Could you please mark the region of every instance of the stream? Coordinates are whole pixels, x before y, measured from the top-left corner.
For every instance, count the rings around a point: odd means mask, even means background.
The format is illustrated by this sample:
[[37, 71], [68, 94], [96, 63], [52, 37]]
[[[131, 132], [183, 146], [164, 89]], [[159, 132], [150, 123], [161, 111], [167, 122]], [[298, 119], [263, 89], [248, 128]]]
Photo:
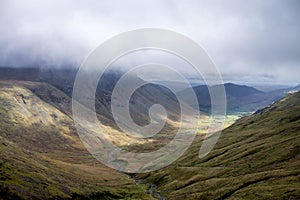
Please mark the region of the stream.
[[157, 185], [152, 183], [141, 183], [145, 180], [143, 179], [139, 179], [135, 178], [135, 176], [131, 174], [129, 174], [122, 172], [123, 167], [122, 163], [118, 162], [115, 157], [115, 152], [116, 154], [118, 150], [117, 148], [110, 152], [108, 159], [108, 163], [117, 167], [118, 171], [121, 173], [127, 174], [128, 176], [136, 182], [136, 184], [140, 184], [147, 185], [148, 187], [147, 191], [144, 193], [149, 194], [150, 194], [155, 198], [159, 199], [160, 200], [165, 200], [167, 199], [158, 192], [160, 191], [157, 191]]
[[135, 184], [140, 184], [147, 185], [148, 187], [147, 191], [144, 193], [150, 194], [154, 197], [160, 200], [166, 200], [166, 198], [157, 191], [157, 187], [159, 187], [155, 184], [151, 183], [141, 183], [145, 180], [141, 179], [137, 179], [133, 176], [135, 175], [128, 175], [137, 183]]

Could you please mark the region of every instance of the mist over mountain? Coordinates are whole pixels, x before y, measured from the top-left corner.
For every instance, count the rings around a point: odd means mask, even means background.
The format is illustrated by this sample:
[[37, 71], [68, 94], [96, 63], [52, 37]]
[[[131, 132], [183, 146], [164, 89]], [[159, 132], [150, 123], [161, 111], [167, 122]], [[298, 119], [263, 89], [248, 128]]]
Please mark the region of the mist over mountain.
[[47, 0], [42, 2], [27, 0], [25, 4], [14, 0], [0, 2], [0, 27], [6, 27], [1, 30], [0, 45], [0, 66], [17, 66], [24, 67], [33, 66], [50, 67], [79, 66], [88, 55], [103, 42], [117, 34], [138, 28], [151, 27], [173, 30], [188, 36], [203, 47], [215, 62], [223, 76], [226, 82], [238, 82], [242, 84], [250, 82], [286, 84], [299, 84], [299, 61], [300, 55], [299, 42], [299, 2], [295, 0], [282, 1], [278, 0], [261, 2], [255, 1], [248, 2], [231, 0], [225, 4], [218, 1], [192, 1], [188, 4], [181, 2], [162, 2], [158, 0], [152, 1], [147, 0], [142, 2], [135, 0], [130, 3], [114, 0], [108, 3], [95, 1], [73, 3], [69, 1], [65, 2]]
[[[248, 86], [229, 83], [224, 84], [227, 98], [227, 110], [229, 113], [240, 112], [253, 112], [264, 107], [281, 98], [291, 91], [299, 91], [299, 86], [289, 88], [274, 90], [270, 92], [264, 92]], [[73, 85], [77, 74], [77, 69], [69, 68], [56, 69], [48, 68], [16, 68], [2, 67], [0, 70], [0, 80], [18, 80], [29, 81], [46, 82], [56, 87], [64, 92], [71, 97]], [[146, 116], [147, 110], [153, 103], [160, 103], [167, 107], [173, 119], [180, 114], [177, 100], [174, 94], [168, 89], [158, 83], [150, 83], [139, 89], [133, 94], [132, 101], [136, 100], [139, 96], [149, 100], [154, 96], [164, 101], [159, 101], [153, 100], [147, 103], [144, 100], [143, 105], [136, 102], [130, 105], [137, 104], [138, 110], [131, 108], [132, 111], [136, 110], [133, 115], [135, 119], [143, 119], [145, 123], [145, 117], [141, 117], [139, 113], [144, 113]], [[119, 79], [123, 76], [125, 72], [120, 70], [110, 70], [105, 72], [99, 81], [96, 94], [96, 107], [100, 113], [102, 113], [112, 120], [110, 105], [111, 101], [110, 97], [115, 86]], [[210, 100], [209, 87], [213, 89], [215, 86], [198, 85], [200, 86], [194, 86], [193, 89], [198, 99], [201, 112], [210, 113], [211, 105]], [[187, 91], [182, 90], [178, 94], [186, 96]], [[138, 77], [131, 77], [145, 83], [147, 83]], [[169, 102], [174, 102], [174, 106], [170, 106], [173, 104]], [[181, 83], [175, 83], [179, 85]]]
[[[142, 82], [147, 84], [142, 87], [137, 89], [133, 94], [130, 100], [130, 110], [132, 113], [133, 120], [144, 125], [150, 122], [149, 121], [148, 110], [152, 105], [157, 103], [163, 105], [166, 109], [169, 116], [172, 120], [178, 120], [180, 115], [180, 108], [177, 100], [174, 94], [167, 88], [163, 86], [146, 82], [138, 77], [132, 77], [133, 80]], [[23, 68], [0, 68], [0, 80], [14, 80], [27, 81], [44, 82], [54, 86], [62, 91], [71, 98], [72, 96], [73, 87], [76, 76], [77, 70], [72, 68], [64, 69]], [[111, 110], [111, 97], [113, 89], [118, 81], [124, 73], [123, 71], [114, 71], [110, 70], [105, 72], [99, 81], [95, 97], [96, 111], [105, 117], [108, 124], [114, 126], [114, 121]], [[160, 97], [158, 98], [152, 98], [154, 97]], [[89, 78], [87, 74], [87, 79]]]

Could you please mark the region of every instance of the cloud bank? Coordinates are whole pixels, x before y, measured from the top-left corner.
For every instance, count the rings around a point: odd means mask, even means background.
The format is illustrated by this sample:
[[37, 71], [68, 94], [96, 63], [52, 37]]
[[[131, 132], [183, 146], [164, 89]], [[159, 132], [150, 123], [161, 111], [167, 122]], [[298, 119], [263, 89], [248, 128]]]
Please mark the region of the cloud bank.
[[52, 67], [77, 66], [87, 57], [90, 52], [105, 40], [121, 32], [139, 28], [152, 27], [169, 29], [185, 34], [205, 48], [218, 67], [226, 80], [240, 82], [261, 82], [287, 84], [300, 83], [300, 2], [296, 0], [263, 0], [195, 1], [171, 0], [167, 1], [153, 0], [125, 0], [99, 1], [95, 0], [81, 1], [70, 1], [46, 0], [42, 1], [34, 0], [19, 1], [15, 0], [1, 0], [0, 5], [0, 24], [1, 28], [0, 41], [0, 66], [41, 66]]

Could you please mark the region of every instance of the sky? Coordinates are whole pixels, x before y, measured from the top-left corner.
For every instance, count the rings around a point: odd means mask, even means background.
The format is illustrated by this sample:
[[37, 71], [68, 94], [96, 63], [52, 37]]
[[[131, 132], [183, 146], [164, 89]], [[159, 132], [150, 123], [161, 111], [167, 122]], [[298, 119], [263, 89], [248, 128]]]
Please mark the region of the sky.
[[0, 0], [0, 66], [35, 67], [55, 67], [78, 66], [100, 44], [113, 36], [123, 32], [141, 28], [159, 28], [173, 30], [189, 37], [203, 47], [217, 66], [225, 81], [241, 83], [264, 84], [279, 84], [294, 85], [300, 83], [300, 1], [296, 0], [211, 0], [207, 1], [195, 0], [186, 1], [180, 0], [117, 0], [104, 1], [94, 0], [65, 1], [53, 0], [26, 0], [22, 1], [14, 0]]

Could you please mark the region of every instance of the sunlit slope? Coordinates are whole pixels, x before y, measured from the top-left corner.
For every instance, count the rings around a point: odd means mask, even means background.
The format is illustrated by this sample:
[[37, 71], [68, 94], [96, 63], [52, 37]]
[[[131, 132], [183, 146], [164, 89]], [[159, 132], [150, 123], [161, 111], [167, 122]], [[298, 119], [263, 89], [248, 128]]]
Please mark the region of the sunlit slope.
[[136, 177], [158, 184], [158, 191], [169, 199], [268, 199], [300, 199], [300, 94], [299, 92], [290, 95], [251, 116], [240, 119], [235, 124], [224, 130], [217, 144], [211, 152], [205, 158], [199, 159], [198, 154], [201, 144], [201, 138], [199, 137], [183, 157], [170, 166], [162, 170], [148, 174], [139, 175]]
[[145, 188], [137, 185], [128, 176], [121, 174], [116, 171], [106, 167], [96, 160], [86, 151], [78, 137], [70, 117], [70, 111], [69, 107], [70, 99], [60, 91], [53, 87], [43, 83], [23, 82], [13, 82], [1, 81], [0, 86], [0, 198], [10, 198], [14, 199], [23, 198], [29, 199], [67, 198], [76, 198], [80, 199], [88, 197], [102, 199], [116, 199], [121, 198], [126, 199], [143, 198], [147, 199], [152, 197], [144, 194]]

